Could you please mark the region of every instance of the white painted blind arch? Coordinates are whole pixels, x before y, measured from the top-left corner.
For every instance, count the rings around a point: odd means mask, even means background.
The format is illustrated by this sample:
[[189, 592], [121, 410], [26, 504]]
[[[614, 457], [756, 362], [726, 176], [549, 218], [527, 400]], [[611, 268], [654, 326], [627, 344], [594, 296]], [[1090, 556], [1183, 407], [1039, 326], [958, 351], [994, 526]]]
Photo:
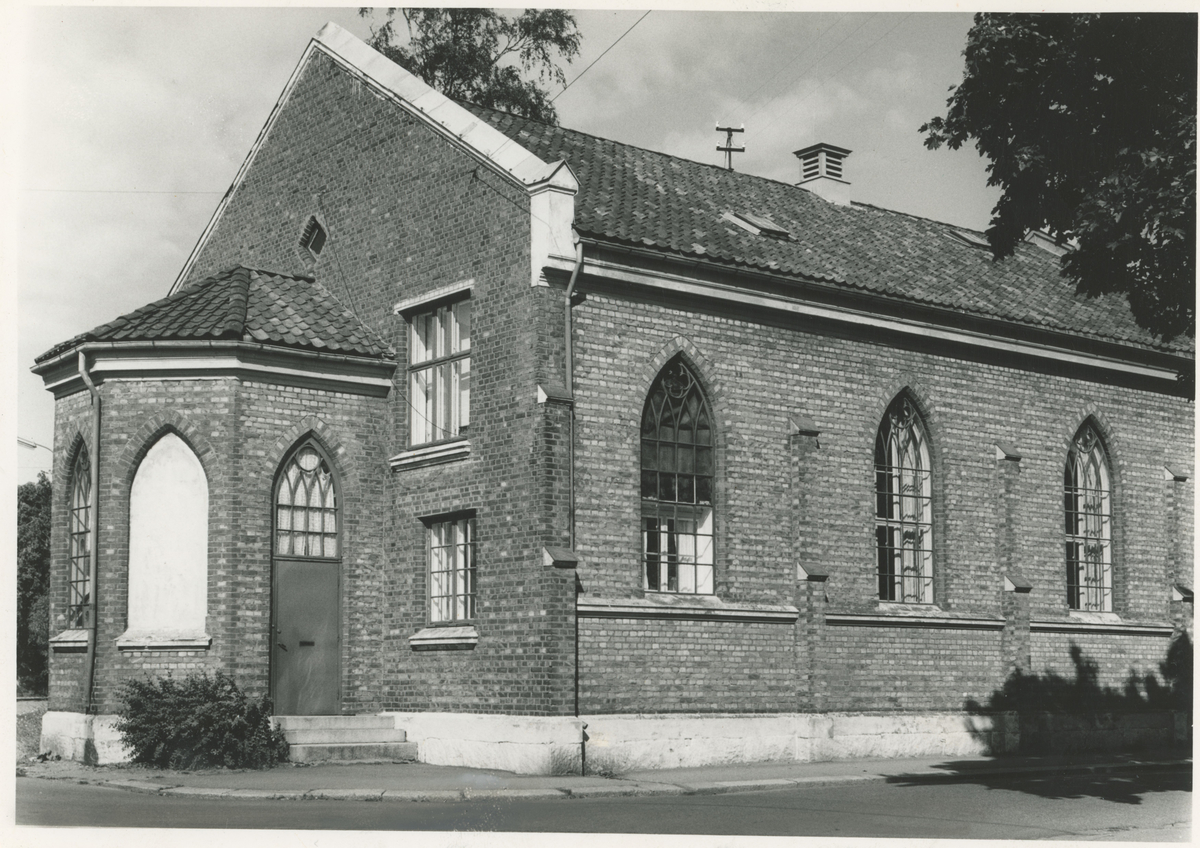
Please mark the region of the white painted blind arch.
[[208, 486], [205, 473], [195, 453], [176, 435], [168, 432], [151, 447], [139, 466], [131, 488], [127, 636], [157, 637], [155, 641], [198, 637], [204, 634], [208, 588]]

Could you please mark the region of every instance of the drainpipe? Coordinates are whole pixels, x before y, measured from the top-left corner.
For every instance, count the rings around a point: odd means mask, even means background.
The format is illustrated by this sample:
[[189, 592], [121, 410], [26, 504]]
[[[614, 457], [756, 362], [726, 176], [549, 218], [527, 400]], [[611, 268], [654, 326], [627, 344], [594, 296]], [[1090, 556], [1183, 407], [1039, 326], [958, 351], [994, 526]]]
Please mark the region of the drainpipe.
[[568, 469], [569, 493], [569, 546], [573, 551], [575, 540], [575, 499], [573, 475], [574, 463], [574, 423], [575, 411], [573, 381], [572, 307], [571, 300], [583, 262], [583, 244], [577, 233], [573, 233], [576, 252], [576, 259], [566, 291], [564, 312], [565, 326], [565, 385], [568, 395], [572, 398], [571, 409], [571, 422], [568, 443], [569, 458]]
[[78, 355], [78, 367], [80, 376], [91, 394], [92, 416], [92, 448], [90, 458], [90, 488], [92, 501], [89, 511], [89, 588], [90, 594], [87, 653], [85, 670], [86, 680], [84, 691], [84, 714], [90, 713], [92, 709], [98, 630], [98, 580], [97, 575], [100, 429], [101, 403], [100, 393], [88, 372], [85, 351], [79, 350]]
[[[568, 491], [569, 547], [574, 551], [575, 541], [574, 443], [575, 413], [573, 378], [572, 312], [571, 301], [583, 263], [583, 244], [577, 233], [573, 232], [576, 254], [575, 264], [566, 291], [564, 309], [565, 349], [565, 386], [571, 399], [568, 441]], [[575, 615], [574, 659], [574, 715], [579, 717], [579, 637], [578, 614]], [[581, 730], [581, 775], [586, 775], [586, 723]]]

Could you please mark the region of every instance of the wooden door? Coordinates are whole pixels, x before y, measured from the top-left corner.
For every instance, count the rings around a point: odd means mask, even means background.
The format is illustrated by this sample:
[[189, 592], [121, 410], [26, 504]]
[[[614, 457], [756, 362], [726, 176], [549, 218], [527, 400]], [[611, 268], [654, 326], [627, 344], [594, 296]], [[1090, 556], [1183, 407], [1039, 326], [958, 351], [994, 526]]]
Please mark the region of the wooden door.
[[339, 713], [341, 580], [340, 507], [337, 482], [327, 455], [311, 438], [291, 452], [282, 466], [275, 485], [271, 638], [271, 689], [276, 715], [330, 715]]
[[274, 614], [272, 656], [274, 706], [276, 715], [331, 715], [339, 712], [339, 584], [337, 563], [277, 560], [275, 566]]

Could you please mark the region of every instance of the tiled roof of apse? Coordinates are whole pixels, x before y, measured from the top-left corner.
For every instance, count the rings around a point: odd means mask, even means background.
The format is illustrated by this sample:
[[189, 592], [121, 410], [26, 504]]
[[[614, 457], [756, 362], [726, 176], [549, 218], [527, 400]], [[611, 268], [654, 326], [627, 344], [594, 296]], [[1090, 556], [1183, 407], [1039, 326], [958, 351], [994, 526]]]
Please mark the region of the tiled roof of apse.
[[384, 340], [340, 303], [328, 289], [311, 278], [292, 276], [238, 266], [214, 275], [190, 287], [145, 306], [58, 345], [37, 358], [38, 363], [86, 341], [119, 342], [226, 339], [380, 359], [394, 359], [394, 354]]
[[[1021, 243], [1013, 257], [998, 262], [954, 233], [962, 228], [865, 204], [837, 205], [797, 186], [667, 155], [465, 103], [464, 107], [545, 161], [565, 159], [581, 182], [575, 202], [575, 228], [583, 237], [789, 278], [877, 294], [883, 297], [1095, 339], [1174, 352], [1191, 352], [1194, 342], [1184, 336], [1165, 343], [1136, 325], [1123, 296], [1076, 296], [1073, 283], [1059, 274], [1059, 257], [1034, 245]], [[788, 239], [758, 236], [722, 218], [727, 212], [748, 213], [769, 219], [792, 234]]]

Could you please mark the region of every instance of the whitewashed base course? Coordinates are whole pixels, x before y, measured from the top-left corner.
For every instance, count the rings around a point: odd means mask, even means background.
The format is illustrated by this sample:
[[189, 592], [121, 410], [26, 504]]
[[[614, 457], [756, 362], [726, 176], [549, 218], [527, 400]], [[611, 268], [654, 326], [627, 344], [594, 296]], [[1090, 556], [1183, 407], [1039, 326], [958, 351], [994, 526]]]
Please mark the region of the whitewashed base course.
[[450, 713], [418, 712], [414, 713], [384, 713], [395, 717], [396, 727], [406, 732], [408, 741], [417, 743], [419, 761], [427, 764], [497, 769], [526, 774], [570, 773], [573, 768], [578, 773], [582, 720], [574, 717], [536, 717]]
[[779, 714], [766, 716], [710, 715], [603, 715], [583, 717], [588, 726], [587, 756], [589, 769], [623, 771], [771, 761], [808, 762], [844, 759], [979, 755], [1017, 750], [1016, 719], [958, 714], [861, 715], [832, 713], [828, 714]]
[[40, 753], [48, 753], [66, 759], [101, 765], [125, 762], [131, 757], [115, 727], [117, 715], [87, 715], [79, 713], [50, 711], [43, 714], [40, 748]]
[[[1020, 722], [1015, 713], [980, 716], [957, 713], [875, 714], [850, 713], [745, 715], [695, 714], [651, 715], [591, 715], [580, 717], [542, 717], [422, 712], [410, 713], [386, 712], [417, 746], [419, 761], [427, 764], [495, 769], [524, 774], [579, 774], [581, 755], [585, 753], [589, 774], [758, 762], [813, 762], [861, 758], [957, 757], [1018, 752], [1021, 743]], [[1072, 730], [1079, 739], [1062, 745], [1073, 750], [1122, 750], [1144, 745], [1186, 744], [1190, 728], [1185, 713], [1110, 717], [1077, 729], [1069, 718], [1045, 715], [1043, 733], [1056, 741]], [[103, 764], [127, 761], [128, 755], [114, 727], [115, 715], [86, 716], [78, 713], [48, 712], [43, 717], [41, 750], [68, 759]], [[586, 752], [580, 745], [586, 732]]]
[[635, 770], [774, 761], [803, 762], [866, 757], [963, 756], [1016, 750], [1015, 721], [959, 714], [879, 715], [824, 714], [724, 715], [594, 715], [577, 718], [551, 718], [439, 713], [389, 713], [418, 747], [418, 760], [429, 764], [501, 769], [525, 774], [578, 773], [581, 733], [586, 722], [588, 771], [625, 772]]

